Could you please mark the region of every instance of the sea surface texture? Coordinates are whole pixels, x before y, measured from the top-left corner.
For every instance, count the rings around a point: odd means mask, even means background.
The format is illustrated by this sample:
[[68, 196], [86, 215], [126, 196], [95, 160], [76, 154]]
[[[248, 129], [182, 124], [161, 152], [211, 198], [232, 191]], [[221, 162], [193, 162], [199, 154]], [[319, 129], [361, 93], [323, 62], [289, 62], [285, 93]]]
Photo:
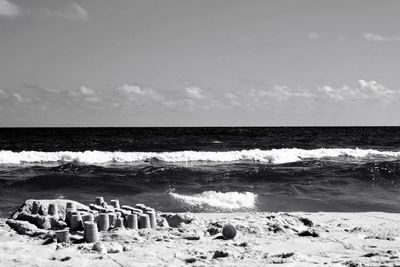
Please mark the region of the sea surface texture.
[[125, 203], [144, 203], [162, 211], [216, 212], [243, 211], [373, 211], [400, 212], [400, 127], [262, 127], [258, 128], [6, 128], [0, 129], [0, 217], [6, 217], [26, 199], [31, 198], [41, 199], [60, 198], [73, 199], [87, 204], [93, 202], [96, 196], [104, 196], [106, 200], [117, 199]]

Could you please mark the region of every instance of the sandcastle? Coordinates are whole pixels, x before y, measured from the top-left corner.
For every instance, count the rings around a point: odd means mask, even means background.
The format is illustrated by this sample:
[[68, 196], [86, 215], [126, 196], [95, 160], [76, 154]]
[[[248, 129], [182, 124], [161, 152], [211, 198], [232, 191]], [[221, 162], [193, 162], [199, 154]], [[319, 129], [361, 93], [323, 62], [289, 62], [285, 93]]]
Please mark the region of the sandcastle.
[[143, 204], [135, 204], [134, 206], [126, 205], [120, 205], [119, 200], [115, 199], [110, 201], [111, 205], [107, 204], [102, 197], [96, 197], [95, 203], [88, 206], [69, 200], [29, 200], [15, 213], [11, 216], [9, 220], [22, 221], [27, 221], [40, 229], [47, 230], [53, 230], [58, 243], [69, 243], [73, 236], [83, 236], [83, 240], [88, 243], [94, 243], [99, 241], [101, 236], [101, 232], [106, 232], [115, 229], [123, 228], [136, 230], [143, 229], [157, 229], [157, 215], [155, 209], [149, 207]]
[[103, 197], [96, 197], [95, 204], [89, 204], [90, 210], [81, 212], [75, 211], [69, 211], [67, 210], [73, 208], [73, 203], [67, 203], [66, 209], [69, 214], [73, 215], [66, 221], [69, 225], [71, 230], [79, 231], [83, 229], [85, 242], [90, 243], [97, 242], [99, 239], [99, 232], [110, 231], [108, 230], [117, 228], [140, 229], [145, 229], [149, 228], [156, 229], [157, 227], [156, 214], [155, 210], [143, 204], [136, 204], [134, 209], [132, 206], [123, 205], [121, 209], [119, 200], [114, 199], [110, 201], [111, 205], [109, 205], [105, 202]]

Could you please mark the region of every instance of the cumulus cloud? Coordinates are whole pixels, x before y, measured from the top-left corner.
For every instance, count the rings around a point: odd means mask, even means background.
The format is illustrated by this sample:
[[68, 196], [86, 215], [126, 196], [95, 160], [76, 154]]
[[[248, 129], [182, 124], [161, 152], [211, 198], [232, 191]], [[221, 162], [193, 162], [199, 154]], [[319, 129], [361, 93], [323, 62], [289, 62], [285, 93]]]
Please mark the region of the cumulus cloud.
[[375, 81], [371, 81], [359, 80], [357, 87], [351, 87], [347, 85], [343, 85], [342, 87], [334, 88], [330, 86], [326, 85], [319, 88], [318, 90], [322, 95], [323, 97], [327, 97], [337, 102], [341, 101], [354, 100], [370, 100], [374, 99], [381, 100], [390, 100], [397, 92], [394, 91]]
[[67, 95], [74, 98], [75, 100], [80, 99], [84, 100], [88, 102], [99, 102], [102, 100], [102, 96], [96, 92], [96, 91], [91, 88], [84, 86], [80, 86], [78, 90], [76, 90], [68, 91]]
[[34, 91], [40, 91], [57, 94], [62, 92], [61, 91], [59, 88], [49, 86], [34, 84], [24, 84], [23, 83], [22, 88]]
[[308, 38], [312, 40], [316, 40], [320, 39], [320, 37], [319, 33], [315, 32], [309, 32], [307, 36]]
[[375, 42], [385, 42], [396, 41], [400, 41], [400, 36], [388, 36], [376, 34], [369, 32], [367, 32], [363, 34], [364, 38], [368, 41]]
[[0, 99], [4, 99], [7, 98], [7, 95], [5, 91], [1, 89], [0, 90]]
[[24, 102], [24, 100], [20, 94], [18, 93], [13, 93], [12, 95], [17, 102]]
[[20, 15], [20, 8], [15, 4], [8, 0], [0, 0], [0, 16], [9, 17], [14, 17]]
[[283, 85], [275, 85], [270, 88], [261, 90], [257, 90], [253, 89], [249, 92], [249, 95], [255, 97], [266, 97], [275, 99], [279, 99], [298, 98], [309, 98], [313, 97], [313, 94], [307, 91], [301, 91], [292, 89], [287, 86]]
[[241, 108], [253, 111], [262, 110], [272, 110], [286, 106], [294, 108], [304, 108], [332, 103], [343, 104], [371, 105], [375, 103], [388, 104], [397, 102], [400, 98], [400, 91], [391, 89], [375, 81], [361, 79], [354, 85], [346, 85], [338, 86], [326, 85], [310, 88], [294, 88], [284, 85], [277, 84], [272, 86], [262, 84], [252, 87], [258, 89], [227, 91], [210, 90], [206, 95], [199, 87], [185, 87], [183, 95], [181, 91], [167, 91], [143, 87], [136, 85], [123, 84], [115, 87], [111, 90], [95, 90], [83, 85], [71, 91], [59, 88], [55, 89], [44, 87], [24, 86], [16, 90], [0, 90], [0, 101], [4, 102], [15, 103], [55, 104], [59, 105], [60, 96], [64, 96], [63, 101], [69, 105], [78, 105], [82, 103], [91, 108], [113, 108], [118, 107], [126, 111], [133, 109], [139, 109], [144, 106], [158, 110], [190, 111], [199, 110], [228, 110], [234, 108]]
[[239, 97], [237, 95], [230, 92], [226, 93], [225, 92], [224, 96], [229, 102], [232, 106], [241, 106], [242, 104]]
[[88, 20], [89, 18], [89, 13], [81, 6], [74, 2], [67, 2], [65, 5], [57, 9], [54, 9], [46, 8], [41, 12], [37, 15], [40, 17], [49, 17], [62, 18], [64, 19], [76, 21], [81, 20]]
[[0, 16], [9, 17], [14, 17], [18, 16], [22, 14], [33, 17], [40, 18], [47, 18], [49, 17], [65, 19], [75, 21], [89, 20], [90, 17], [88, 11], [80, 5], [74, 2], [70, 1], [65, 1], [61, 2], [61, 6], [53, 8], [48, 7], [42, 8], [22, 9], [17, 5], [9, 0], [0, 0]]
[[24, 95], [23, 95], [19, 92], [12, 91], [8, 90], [4, 90], [0, 89], [0, 100], [4, 100], [8, 102], [6, 103], [28, 103], [33, 102], [33, 99], [28, 96]]
[[139, 86], [135, 85], [131, 85], [125, 84], [123, 85], [118, 87], [117, 90], [118, 90], [131, 94], [141, 95], [142, 96], [147, 94], [148, 93], [147, 91], [142, 89]]
[[186, 87], [185, 90], [186, 94], [191, 98], [196, 99], [204, 99], [205, 97], [202, 90], [198, 87]]
[[225, 96], [226, 98], [231, 100], [239, 98], [237, 97], [238, 96], [234, 94], [229, 92], [230, 93], [226, 93]]
[[81, 86], [80, 89], [80, 93], [83, 95], [88, 96], [93, 95], [95, 94], [94, 90], [85, 86]]
[[136, 105], [151, 105], [171, 107], [175, 106], [176, 103], [174, 99], [170, 99], [159, 91], [151, 88], [143, 88], [137, 85], [124, 84], [116, 88], [117, 92], [122, 92], [124, 96], [120, 99], [121, 103], [125, 103], [126, 106], [132, 106], [133, 102]]

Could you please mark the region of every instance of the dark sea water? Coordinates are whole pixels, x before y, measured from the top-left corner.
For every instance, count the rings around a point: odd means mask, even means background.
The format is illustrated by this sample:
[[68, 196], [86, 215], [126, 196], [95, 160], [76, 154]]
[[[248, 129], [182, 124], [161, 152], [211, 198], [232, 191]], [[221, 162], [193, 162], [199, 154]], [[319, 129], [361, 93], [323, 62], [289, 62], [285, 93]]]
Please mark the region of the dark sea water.
[[86, 204], [93, 203], [95, 196], [104, 196], [106, 200], [117, 199], [124, 203], [143, 203], [164, 211], [206, 211], [210, 212], [231, 211], [370, 211], [400, 212], [400, 127], [279, 127], [273, 128], [262, 127], [258, 128], [6, 128], [0, 129], [0, 217], [6, 217], [27, 198], [69, 198]]

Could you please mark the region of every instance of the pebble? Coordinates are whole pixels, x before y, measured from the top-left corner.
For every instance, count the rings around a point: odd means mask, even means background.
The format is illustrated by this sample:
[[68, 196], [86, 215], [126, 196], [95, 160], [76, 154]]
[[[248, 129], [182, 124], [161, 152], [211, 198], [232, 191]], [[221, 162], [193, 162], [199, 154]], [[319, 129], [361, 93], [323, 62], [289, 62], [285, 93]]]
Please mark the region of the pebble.
[[217, 252], [216, 250], [213, 256], [213, 259], [224, 257], [228, 257], [229, 255], [229, 253], [228, 252], [220, 251], [217, 250]]
[[92, 250], [96, 251], [100, 253], [104, 253], [103, 254], [107, 253], [107, 249], [106, 246], [102, 243], [100, 242], [98, 242], [94, 244], [92, 248]]

